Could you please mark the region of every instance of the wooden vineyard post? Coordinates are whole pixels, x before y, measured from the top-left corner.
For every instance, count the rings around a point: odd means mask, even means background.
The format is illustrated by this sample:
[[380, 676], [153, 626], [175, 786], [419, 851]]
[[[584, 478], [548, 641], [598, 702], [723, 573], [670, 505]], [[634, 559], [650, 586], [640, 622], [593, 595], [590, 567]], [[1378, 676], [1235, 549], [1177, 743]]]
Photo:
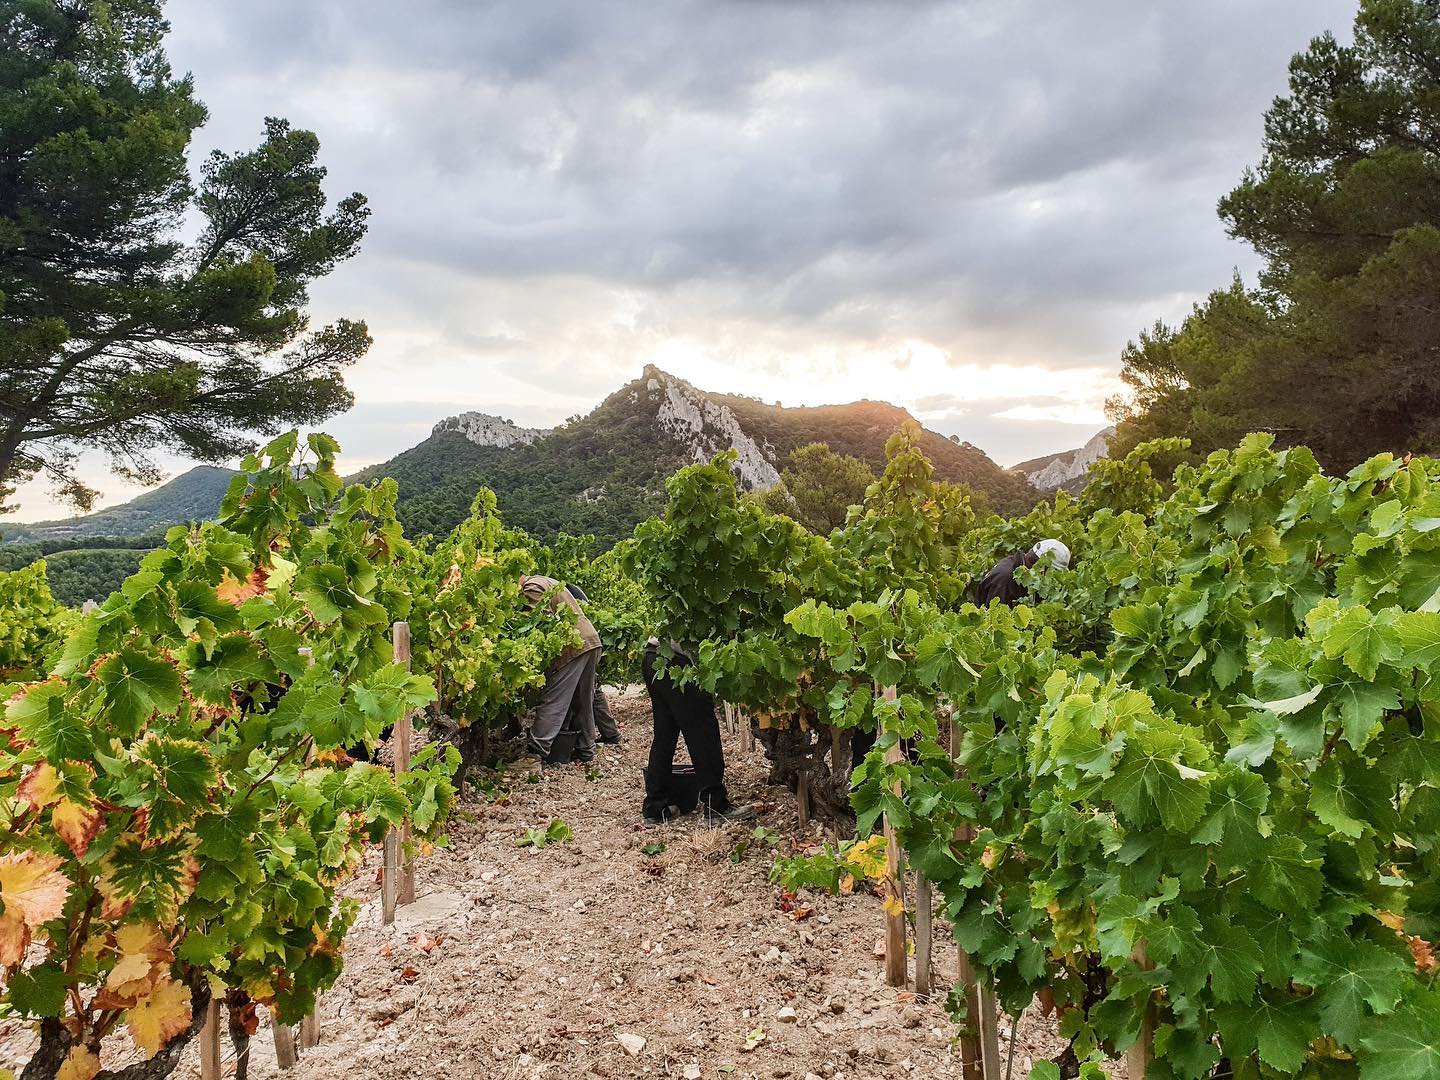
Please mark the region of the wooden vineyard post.
[[[305, 1016], [301, 1023], [299, 1044], [301, 1048], [311, 1048], [319, 1043], [318, 1008], [321, 995], [317, 992], [315, 1009]], [[307, 666], [314, 665], [313, 649], [309, 647], [302, 647], [296, 651], [305, 658]], [[317, 755], [313, 741], [306, 754], [306, 764], [313, 762]]]
[[[1123, 1059], [1127, 1080], [1145, 1080], [1153, 1054], [1155, 1023], [1155, 1012], [1153, 1002], [1147, 1003], [1142, 1016], [1140, 1033], [1136, 1041], [1126, 1052]], [[1149, 960], [1146, 946], [1143, 941], [1135, 946], [1132, 956], [1142, 969], [1149, 970], [1154, 966]]]
[[[977, 987], [979, 1015], [980, 1050], [982, 1074], [986, 1079], [1003, 1077], [1004, 1073], [998, 1035], [998, 1004], [992, 987]], [[1011, 1040], [1017, 1037], [1012, 1023]]]
[[393, 829], [386, 832], [383, 845], [383, 858], [381, 880], [382, 922], [387, 925], [393, 924], [398, 897], [399, 844], [399, 832]]
[[294, 1028], [290, 1025], [281, 1023], [276, 1014], [272, 1012], [272, 1030], [278, 1068], [285, 1070], [295, 1067], [298, 1059], [297, 1054]]
[[[410, 825], [406, 819], [399, 829], [390, 829], [384, 839], [382, 877], [382, 923], [393, 923], [397, 905], [414, 902], [415, 889], [413, 863], [405, 854], [404, 849], [410, 838]], [[395, 726], [392, 741], [394, 771], [397, 775], [409, 769], [413, 723], [407, 709]], [[396, 621], [392, 627], [394, 660], [409, 669], [411, 657], [409, 623]]]
[[317, 1000], [317, 1010], [311, 1012], [304, 1017], [301, 1023], [299, 1031], [299, 1045], [301, 1049], [309, 1049], [317, 1046], [320, 1040], [320, 1027], [318, 1017], [318, 998]]
[[222, 1067], [221, 1052], [221, 1002], [213, 996], [207, 1005], [205, 1019], [198, 1035], [201, 1080], [221, 1080]]
[[[996, 1080], [1003, 1075], [998, 1041], [997, 1006], [993, 991], [990, 987], [981, 988], [978, 976], [965, 949], [958, 949], [956, 977], [959, 984], [964, 987], [965, 1015], [964, 1028], [966, 1033], [958, 1040], [964, 1080]], [[952, 760], [959, 757], [961, 735], [959, 727], [952, 719], [949, 730], [949, 752]], [[955, 838], [958, 843], [968, 846], [975, 838], [974, 826], [966, 824], [957, 829]]]
[[807, 753], [802, 760], [802, 764], [797, 774], [796, 799], [798, 826], [801, 831], [808, 830], [810, 822], [810, 792], [809, 788], [810, 778], [808, 765], [812, 755], [809, 746], [809, 732], [805, 731]]
[[[883, 828], [886, 845], [886, 870], [884, 882], [884, 901], [886, 913], [885, 947], [886, 951], [886, 981], [890, 986], [903, 987], [908, 984], [908, 963], [906, 943], [904, 876], [903, 854], [891, 823], [887, 816]], [[898, 742], [887, 750], [885, 760], [889, 763], [901, 761], [904, 752]], [[882, 694], [884, 700], [893, 701], [898, 696], [894, 687], [886, 687]]]
[[[398, 903], [403, 905], [415, 902], [416, 885], [414, 860], [409, 851], [411, 840], [411, 825], [408, 816], [400, 826], [400, 863], [398, 887]], [[413, 732], [413, 721], [411, 711], [406, 708], [397, 724], [394, 733], [394, 770], [397, 775], [409, 771], [412, 750]], [[407, 622], [397, 622], [392, 630], [395, 649], [395, 660], [403, 665], [408, 672], [411, 666], [411, 652], [410, 629]]]
[[917, 997], [929, 997], [932, 987], [933, 906], [931, 884], [925, 875], [917, 871], [916, 876], [915, 943], [915, 965], [914, 984]]

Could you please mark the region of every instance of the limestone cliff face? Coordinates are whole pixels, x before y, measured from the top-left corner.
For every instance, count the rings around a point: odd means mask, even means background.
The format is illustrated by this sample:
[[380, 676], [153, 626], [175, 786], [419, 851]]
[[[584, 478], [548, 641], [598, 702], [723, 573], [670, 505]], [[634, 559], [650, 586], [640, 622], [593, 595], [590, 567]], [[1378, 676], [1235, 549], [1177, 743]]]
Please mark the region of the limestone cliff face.
[[1106, 456], [1109, 442], [1115, 432], [1115, 427], [1106, 427], [1078, 449], [1020, 464], [1014, 468], [1025, 475], [1034, 487], [1041, 491], [1051, 491], [1061, 488], [1071, 488], [1083, 479], [1089, 468], [1094, 462]]
[[548, 433], [548, 429], [528, 428], [520, 427], [507, 418], [471, 411], [443, 419], [433, 427], [432, 434], [455, 432], [461, 434], [477, 445], [504, 448], [531, 444]]
[[706, 462], [721, 451], [732, 449], [738, 454], [733, 470], [743, 487], [756, 491], [779, 483], [779, 474], [772, 460], [775, 456], [744, 431], [739, 421], [728, 406], [716, 402], [687, 382], [649, 365], [642, 376], [643, 389], [634, 391], [637, 398], [642, 394], [656, 410], [656, 422], [659, 429], [680, 444], [686, 457], [696, 463]]

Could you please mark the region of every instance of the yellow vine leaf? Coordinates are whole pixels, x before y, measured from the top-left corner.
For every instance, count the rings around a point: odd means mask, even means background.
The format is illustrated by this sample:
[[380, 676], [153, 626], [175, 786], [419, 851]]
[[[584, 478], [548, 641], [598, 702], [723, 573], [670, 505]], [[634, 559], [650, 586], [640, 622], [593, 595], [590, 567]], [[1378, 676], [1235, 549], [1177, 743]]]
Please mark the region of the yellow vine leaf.
[[134, 1041], [152, 1057], [172, 1039], [187, 1029], [191, 1020], [191, 994], [183, 984], [165, 976], [158, 980], [150, 994], [127, 1011], [126, 1021]]
[[257, 566], [243, 582], [235, 578], [228, 569], [223, 571], [221, 581], [216, 588], [217, 597], [222, 601], [237, 607], [248, 600], [265, 592], [269, 573], [264, 569]]
[[875, 879], [883, 877], [886, 869], [886, 840], [882, 834], [876, 834], [855, 844], [846, 852], [845, 859], [846, 865], [853, 868], [860, 877]]
[[101, 1063], [98, 1055], [83, 1045], [72, 1048], [55, 1075], [55, 1080], [91, 1080], [100, 1072]]
[[0, 856], [0, 895], [6, 915], [19, 917], [27, 927], [33, 928], [60, 915], [71, 885], [69, 879], [59, 871], [60, 859], [52, 856], [41, 856], [33, 852]]
[[38, 812], [59, 801], [61, 797], [59, 790], [59, 775], [51, 764], [43, 762], [34, 766], [16, 788], [16, 797], [27, 802], [33, 810]]
[[143, 995], [158, 973], [157, 969], [168, 966], [173, 957], [168, 941], [155, 923], [146, 921], [129, 923], [121, 927], [115, 934], [115, 947], [118, 957], [105, 983], [108, 989], [137, 998]]
[[903, 914], [905, 910], [903, 902], [898, 897], [892, 896], [886, 896], [883, 902], [883, 907], [887, 915], [894, 917]]
[[77, 858], [83, 857], [103, 824], [105, 814], [95, 806], [85, 806], [67, 799], [61, 799], [51, 811], [51, 823], [56, 832]]
[[10, 967], [19, 963], [23, 958], [30, 941], [30, 930], [18, 915], [8, 913], [0, 914], [0, 967]]
[[53, 827], [77, 858], [83, 857], [103, 822], [103, 814], [99, 809], [73, 800], [62, 794], [59, 773], [51, 764], [42, 762], [34, 766], [17, 787], [16, 797], [25, 801], [36, 812], [52, 807], [51, 819]]

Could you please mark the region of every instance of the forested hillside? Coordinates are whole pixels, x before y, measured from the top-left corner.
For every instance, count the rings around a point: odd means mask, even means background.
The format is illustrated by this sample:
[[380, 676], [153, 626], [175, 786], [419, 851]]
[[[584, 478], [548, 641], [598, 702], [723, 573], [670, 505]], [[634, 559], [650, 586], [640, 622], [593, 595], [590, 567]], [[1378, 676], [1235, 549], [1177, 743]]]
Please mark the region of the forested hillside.
[[[454, 430], [438, 430], [422, 444], [356, 475], [357, 481], [392, 476], [400, 486], [400, 516], [411, 534], [448, 531], [464, 518], [479, 486], [494, 489], [506, 520], [541, 538], [561, 533], [592, 534], [605, 546], [630, 535], [635, 525], [663, 507], [663, 481], [673, 470], [735, 447], [742, 485], [751, 490], [772, 486], [791, 451], [818, 441], [877, 468], [883, 468], [885, 443], [911, 416], [900, 407], [871, 401], [813, 408], [787, 408], [740, 396], [710, 394], [651, 366], [640, 378], [617, 390], [586, 417], [559, 427], [528, 445], [502, 447], [477, 445]], [[933, 461], [937, 478], [970, 486], [998, 511], [1017, 512], [1030, 508], [1037, 496], [1024, 477], [999, 467], [977, 448], [925, 431], [920, 443]]]
[[235, 471], [227, 468], [202, 465], [192, 468], [166, 483], [121, 504], [70, 518], [29, 523], [0, 520], [0, 533], [6, 542], [27, 542], [81, 538], [131, 536], [163, 530], [173, 524], [213, 518]]

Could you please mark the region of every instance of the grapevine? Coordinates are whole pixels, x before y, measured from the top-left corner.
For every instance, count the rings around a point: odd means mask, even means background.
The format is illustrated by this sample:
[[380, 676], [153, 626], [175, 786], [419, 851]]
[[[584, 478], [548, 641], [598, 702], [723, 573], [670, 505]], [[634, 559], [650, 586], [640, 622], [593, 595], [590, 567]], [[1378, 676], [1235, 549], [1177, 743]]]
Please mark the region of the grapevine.
[[269, 1006], [281, 1023], [299, 1020], [340, 973], [342, 941], [357, 911], [352, 901], [336, 902], [336, 887], [354, 871], [367, 847], [407, 816], [420, 839], [437, 840], [453, 801], [454, 756], [422, 751], [408, 775], [350, 761], [341, 748], [375, 741], [384, 727], [434, 696], [430, 682], [392, 662], [386, 637], [392, 609], [405, 600], [380, 574], [403, 544], [394, 515], [394, 483], [341, 489], [332, 439], [311, 435], [305, 461], [293, 432], [248, 460], [229, 491], [219, 523], [173, 529], [124, 587], [76, 627], [46, 678], [7, 687], [8, 744], [0, 754], [0, 805], [5, 831], [0, 856], [0, 961], [8, 1010], [39, 1021], [41, 1044], [24, 1076], [100, 1076], [101, 1046], [123, 1028], [148, 1060], [142, 1075], [168, 1074], [212, 996]]

